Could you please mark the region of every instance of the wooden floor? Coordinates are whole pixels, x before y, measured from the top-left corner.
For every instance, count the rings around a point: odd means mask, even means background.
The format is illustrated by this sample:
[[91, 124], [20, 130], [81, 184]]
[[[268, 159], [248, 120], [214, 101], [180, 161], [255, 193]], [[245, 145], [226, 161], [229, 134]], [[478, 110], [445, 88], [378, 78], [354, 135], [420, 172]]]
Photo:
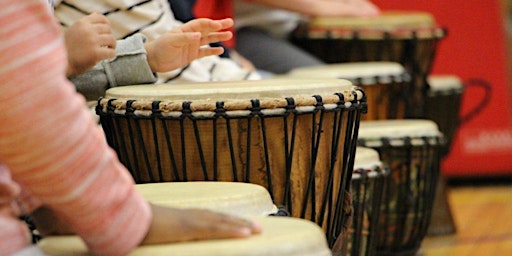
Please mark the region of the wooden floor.
[[498, 255], [512, 255], [512, 183], [507, 182], [499, 184], [483, 184], [448, 185], [448, 198], [457, 230], [455, 234], [442, 236], [428, 237], [423, 241], [422, 246], [418, 254], [422, 256], [442, 256], [446, 255], [455, 256], [460, 256], [473, 255], [477, 256]]

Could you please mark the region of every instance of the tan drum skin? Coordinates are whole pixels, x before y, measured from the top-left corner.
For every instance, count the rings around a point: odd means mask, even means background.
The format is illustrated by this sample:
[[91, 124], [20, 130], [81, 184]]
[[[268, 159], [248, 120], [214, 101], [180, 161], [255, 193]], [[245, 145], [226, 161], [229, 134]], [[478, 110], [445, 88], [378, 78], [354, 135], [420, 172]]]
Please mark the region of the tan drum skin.
[[263, 187], [255, 184], [236, 182], [175, 182], [155, 183], [141, 184], [135, 185], [135, 189], [146, 199], [150, 202], [154, 204], [178, 208], [198, 208], [211, 210], [241, 217], [266, 216], [277, 212], [277, 208], [273, 203], [268, 191]]
[[[317, 225], [309, 221], [301, 219], [282, 217], [255, 218], [262, 226], [262, 233], [245, 238], [235, 239], [222, 239], [214, 240], [185, 242], [169, 244], [140, 246], [133, 251], [129, 256], [145, 256], [149, 255], [156, 256], [170, 256], [174, 255], [179, 256], [252, 256], [302, 256], [330, 256], [331, 252], [327, 245], [324, 232]], [[38, 245], [48, 256], [70, 255], [89, 255], [86, 246], [80, 238], [75, 236], [62, 236], [60, 237], [48, 237], [41, 240]]]

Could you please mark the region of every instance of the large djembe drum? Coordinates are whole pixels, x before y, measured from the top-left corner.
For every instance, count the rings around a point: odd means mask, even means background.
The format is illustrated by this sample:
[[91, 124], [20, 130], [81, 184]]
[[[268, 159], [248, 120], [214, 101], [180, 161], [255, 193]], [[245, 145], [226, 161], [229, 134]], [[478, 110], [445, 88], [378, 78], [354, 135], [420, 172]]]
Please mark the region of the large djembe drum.
[[267, 189], [276, 205], [283, 206], [293, 216], [314, 221], [324, 229], [331, 245], [342, 230], [346, 209], [346, 189], [352, 173], [357, 134], [361, 112], [365, 110], [364, 91], [345, 80], [332, 79], [272, 79], [274, 80], [116, 87], [108, 90], [105, 97], [99, 100], [97, 111], [109, 145], [117, 152], [120, 160], [130, 171], [137, 183], [180, 181], [238, 181], [259, 184]]
[[334, 64], [328, 64], [320, 66], [306, 67], [302, 67], [291, 70], [286, 76], [290, 77], [311, 78], [319, 78], [323, 79], [327, 78], [344, 79], [351, 81], [356, 86], [363, 88], [367, 97], [368, 110], [366, 114], [361, 116], [362, 120], [400, 119], [405, 117], [405, 110], [406, 102], [409, 98], [405, 94], [410, 82], [410, 76], [406, 71], [402, 65], [396, 62], [389, 62], [381, 61], [379, 62], [358, 62]]
[[[322, 229], [315, 224], [309, 221], [296, 218], [268, 217], [264, 218], [255, 218], [261, 224], [263, 232], [260, 234], [241, 239], [225, 239], [185, 242], [165, 244], [140, 246], [128, 255], [132, 256], [145, 256], [149, 255], [154, 256], [193, 256], [295, 256], [330, 256], [331, 252], [327, 245], [326, 239]], [[37, 244], [45, 254], [49, 256], [66, 256], [71, 255], [78, 256], [82, 256], [90, 255], [84, 242], [78, 236], [52, 236], [43, 239]]]
[[377, 251], [378, 255], [415, 255], [418, 250], [425, 235], [430, 222], [440, 168], [441, 149], [444, 143], [444, 137], [434, 122], [429, 120], [381, 120], [361, 122], [358, 143], [361, 146], [373, 148], [379, 152], [381, 160], [390, 166], [390, 177], [387, 181], [384, 197], [384, 203], [381, 208], [378, 234]]
[[405, 92], [412, 98], [407, 108], [407, 117], [415, 118], [424, 117], [424, 105], [426, 94], [428, 88], [426, 80], [431, 68], [436, 52], [437, 44], [446, 34], [445, 30], [437, 25], [432, 15], [426, 12], [408, 11], [383, 11], [380, 16], [370, 17], [321, 17], [313, 18], [302, 24], [293, 32], [291, 40], [299, 46], [319, 57], [327, 63], [374, 61], [388, 61], [401, 63], [412, 77], [411, 85]]

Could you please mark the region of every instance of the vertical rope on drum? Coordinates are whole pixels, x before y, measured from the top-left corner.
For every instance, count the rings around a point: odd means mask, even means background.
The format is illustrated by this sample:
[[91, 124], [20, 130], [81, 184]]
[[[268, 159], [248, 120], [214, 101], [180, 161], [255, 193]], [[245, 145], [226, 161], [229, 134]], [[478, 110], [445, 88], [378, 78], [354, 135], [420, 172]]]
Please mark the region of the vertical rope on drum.
[[[312, 117], [312, 126], [311, 141], [312, 145], [311, 154], [311, 161], [307, 186], [303, 200], [301, 217], [304, 218], [308, 207], [308, 198], [311, 192], [312, 197], [311, 206], [311, 221], [315, 222], [316, 218], [316, 205], [315, 184], [316, 186], [315, 178], [316, 164], [321, 136], [323, 124], [324, 113], [324, 109], [322, 100], [321, 96], [317, 95], [313, 95], [317, 102], [314, 109]], [[319, 120], [318, 129], [316, 123], [316, 115], [320, 109], [320, 116]]]
[[135, 147], [134, 134], [132, 130], [132, 126], [130, 124], [130, 120], [131, 120], [129, 112], [132, 111], [133, 113], [133, 108], [131, 108], [131, 103], [132, 105], [133, 100], [128, 100], [126, 103], [126, 118], [129, 136], [130, 145], [132, 149], [132, 154], [135, 166], [136, 169], [133, 169], [134, 178], [135, 178], [137, 183], [140, 183], [141, 181], [140, 173], [139, 172], [141, 168], [140, 168], [138, 159]]
[[[393, 52], [393, 41], [390, 32], [386, 31], [385, 30], [383, 37], [383, 49], [385, 50], [379, 51], [378, 51], [380, 55], [377, 60], [380, 61], [384, 61], [385, 59], [383, 58], [385, 58], [384, 54], [388, 54], [395, 55], [397, 54]], [[394, 60], [399, 59], [395, 56], [388, 56], [388, 60]]]
[[380, 167], [376, 168], [377, 176], [373, 184], [373, 190], [371, 206], [371, 210], [369, 213], [370, 219], [369, 240], [367, 244], [367, 251], [372, 252], [376, 252], [378, 246], [377, 242], [379, 234], [379, 225], [381, 211], [381, 207], [382, 203], [385, 193], [385, 189], [384, 185], [388, 176]]
[[264, 148], [265, 162], [267, 177], [268, 190], [273, 200], [274, 199], [275, 199], [273, 191], [272, 175], [269, 158], [269, 154], [268, 147], [267, 138], [266, 134], [265, 119], [264, 115], [260, 112], [260, 120], [262, 136]]
[[226, 126], [228, 137], [228, 141], [230, 152], [231, 162], [233, 173], [233, 177], [235, 182], [239, 182], [237, 168], [235, 158], [234, 148], [232, 135], [230, 121], [230, 119], [227, 115], [225, 119], [226, 121]]
[[396, 218], [397, 228], [394, 236], [395, 240], [392, 244], [392, 251], [402, 247], [402, 243], [406, 235], [407, 222], [408, 214], [410, 211], [410, 200], [413, 200], [409, 196], [414, 196], [409, 185], [411, 183], [412, 163], [412, 154], [413, 148], [410, 137], [406, 137], [402, 139], [404, 144], [403, 150], [399, 149], [391, 149], [396, 154], [405, 153], [405, 157], [406, 161], [401, 164], [402, 167], [405, 167], [405, 171], [402, 169], [399, 174], [399, 183], [397, 195], [404, 197], [402, 198], [396, 198], [395, 216]]
[[426, 187], [426, 180], [427, 176], [425, 172], [430, 169], [428, 166], [430, 159], [428, 150], [429, 146], [428, 138], [422, 137], [423, 143], [421, 146], [416, 146], [417, 152], [417, 157], [419, 161], [416, 167], [417, 172], [416, 177], [417, 200], [414, 200], [415, 204], [412, 224], [411, 230], [408, 241], [404, 241], [405, 247], [410, 248], [414, 248], [418, 245], [415, 238], [419, 238], [420, 233], [423, 228], [422, 218], [426, 212], [425, 204], [428, 199], [428, 192], [429, 188]]
[[[440, 163], [441, 155], [443, 154], [441, 148], [445, 145], [446, 141], [441, 142], [439, 137], [435, 137], [435, 144], [428, 147], [429, 153], [428, 151], [430, 165], [425, 170], [433, 173], [430, 175], [426, 174], [426, 178], [425, 181], [426, 185], [426, 189], [428, 189], [428, 194], [427, 194], [425, 207], [426, 209], [425, 213], [425, 217], [423, 221], [422, 229], [420, 230], [419, 237], [422, 238], [427, 235], [428, 229], [433, 212], [434, 203], [436, 195], [436, 189], [439, 184], [437, 182], [440, 174]], [[421, 239], [416, 246], [419, 248]], [[430, 141], [425, 137], [426, 143]]]
[[[340, 99], [335, 110], [334, 118], [333, 123], [333, 139], [331, 142], [331, 150], [329, 172], [328, 183], [326, 187], [321, 208], [320, 215], [318, 223], [322, 226], [325, 215], [326, 208], [328, 207], [327, 223], [332, 223], [332, 219], [333, 213], [332, 214], [334, 195], [334, 170], [335, 166], [338, 156], [339, 144], [341, 137], [343, 125], [344, 109], [343, 110], [344, 99], [344, 95], [340, 93], [335, 93]], [[342, 186], [342, 184], [339, 185]]]
[[153, 144], [155, 145], [156, 157], [156, 161], [158, 173], [159, 181], [163, 181], [163, 175], [162, 171], [161, 162], [160, 152], [158, 144], [159, 140], [157, 134], [156, 121], [156, 117], [160, 112], [159, 105], [160, 101], [153, 101], [152, 104], [152, 110], [151, 121], [153, 133]]
[[[246, 143], [247, 141], [246, 150], [247, 154], [246, 156], [246, 160], [245, 173], [244, 182], [250, 183], [250, 169], [251, 163], [250, 165], [251, 145], [251, 127], [252, 119], [254, 116], [254, 106], [256, 103], [259, 108], [259, 100], [251, 100], [252, 106], [250, 110], [252, 112], [248, 115], [247, 122], [247, 134]], [[270, 194], [272, 199], [274, 199], [274, 197]]]
[[224, 106], [224, 102], [216, 102], [215, 115], [213, 121], [213, 132], [212, 136], [213, 142], [213, 179], [214, 181], [218, 181], [218, 149], [217, 151], [218, 143], [217, 122], [218, 118], [223, 115], [225, 111], [223, 107]]
[[142, 120], [143, 119], [134, 115], [133, 118], [137, 134], [139, 134], [138, 139], [142, 149], [141, 149], [145, 166], [146, 166], [146, 171], [149, 177], [151, 183], [152, 182], [156, 182], [156, 180], [153, 174], [153, 172], [149, 159], [149, 155], [148, 151], [146, 147], [146, 143], [144, 141], [143, 133], [140, 124], [140, 120]]
[[351, 179], [351, 174], [353, 170], [353, 155], [350, 154], [354, 152], [357, 141], [357, 132], [359, 125], [360, 113], [358, 109], [362, 107], [362, 105], [358, 105], [354, 111], [350, 111], [347, 116], [347, 125], [344, 144], [343, 149], [343, 153], [342, 160], [340, 163], [342, 175], [340, 175], [340, 190], [338, 194], [337, 203], [334, 216], [338, 216], [335, 220], [332, 229], [333, 237], [337, 238], [339, 234], [343, 231], [343, 225], [347, 217], [343, 211], [344, 201], [347, 196], [348, 190], [350, 185], [348, 181]]
[[187, 168], [186, 148], [185, 135], [184, 120], [187, 115], [185, 111], [185, 104], [191, 105], [190, 104], [190, 102], [183, 102], [182, 105], [182, 114], [179, 120], [180, 128], [181, 151], [182, 165], [182, 171], [183, 181], [188, 181]]
[[354, 231], [355, 238], [354, 240], [352, 252], [356, 254], [353, 255], [361, 255], [361, 239], [356, 239], [358, 238], [362, 238], [363, 235], [365, 208], [367, 196], [367, 192], [370, 186], [369, 182], [368, 171], [363, 169], [359, 173], [361, 176], [360, 183], [358, 188], [362, 188], [362, 194], [361, 189], [357, 189], [353, 198], [360, 199], [353, 204], [354, 210], [354, 219], [353, 217]]
[[187, 110], [188, 116], [191, 120], [192, 121], [195, 138], [199, 153], [200, 161], [204, 177], [204, 180], [209, 181], [208, 173], [202, 145], [199, 129], [197, 123], [197, 118], [196, 118], [190, 113], [192, 112], [190, 108], [190, 102], [187, 104], [184, 103], [184, 111], [187, 106]]
[[175, 159], [174, 151], [172, 146], [172, 142], [170, 134], [170, 131], [167, 125], [167, 120], [165, 119], [161, 119], [161, 120], [166, 141], [167, 151], [169, 154], [171, 161], [171, 166], [172, 172], [174, 175], [174, 180], [172, 181], [181, 181], [181, 180], [176, 162], [176, 157]]
[[[293, 216], [293, 203], [291, 195], [291, 180], [290, 182], [292, 168], [295, 140], [296, 131], [298, 116], [296, 109], [295, 102], [293, 98], [286, 97], [287, 104], [285, 116], [283, 116], [284, 130], [285, 131], [284, 138], [284, 144], [286, 164], [286, 171], [285, 188], [283, 198], [283, 205], [287, 207], [290, 214]], [[293, 117], [292, 122], [292, 128], [291, 141], [290, 141], [288, 129], [288, 118], [291, 112]]]

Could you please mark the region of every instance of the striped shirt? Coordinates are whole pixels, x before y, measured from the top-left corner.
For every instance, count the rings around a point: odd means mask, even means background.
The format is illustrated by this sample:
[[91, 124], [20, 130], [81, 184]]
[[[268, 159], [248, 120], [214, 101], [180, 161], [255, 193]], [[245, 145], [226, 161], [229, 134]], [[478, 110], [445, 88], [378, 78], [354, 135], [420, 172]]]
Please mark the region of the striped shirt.
[[[80, 0], [55, 0], [55, 14], [63, 27], [68, 27], [81, 18], [94, 12], [105, 15], [110, 21], [114, 36], [118, 39], [123, 39], [137, 33], [143, 33], [150, 41], [159, 37], [168, 31], [182, 25], [183, 23], [175, 19], [171, 9], [167, 0], [90, 0], [86, 1]], [[158, 73], [158, 83], [179, 82], [194, 82], [217, 81], [242, 80], [256, 80], [262, 77], [256, 72], [252, 72], [243, 68], [237, 63], [231, 59], [217, 56], [209, 56], [193, 61], [185, 68], [163, 73]]]
[[123, 39], [137, 33], [142, 33], [150, 40], [154, 40], [164, 33], [180, 25], [179, 21], [175, 20], [168, 3], [167, 0], [113, 0], [109, 1], [103, 0], [92, 0], [88, 1], [78, 0], [56, 0], [56, 5], [55, 14], [62, 26], [68, 27], [81, 18], [94, 12], [105, 15], [110, 21], [114, 35], [118, 39]]
[[30, 238], [26, 225], [18, 220], [17, 216], [41, 204], [51, 208], [81, 236], [93, 253], [107, 255], [125, 254], [138, 245], [148, 230], [151, 214], [148, 204], [133, 188], [133, 180], [105, 142], [103, 135], [84, 106], [84, 99], [76, 93], [74, 88], [65, 78], [66, 57], [62, 37], [49, 11], [46, 0], [0, 0], [0, 71], [0, 101], [4, 106], [0, 114], [0, 255], [8, 255], [29, 246]]

